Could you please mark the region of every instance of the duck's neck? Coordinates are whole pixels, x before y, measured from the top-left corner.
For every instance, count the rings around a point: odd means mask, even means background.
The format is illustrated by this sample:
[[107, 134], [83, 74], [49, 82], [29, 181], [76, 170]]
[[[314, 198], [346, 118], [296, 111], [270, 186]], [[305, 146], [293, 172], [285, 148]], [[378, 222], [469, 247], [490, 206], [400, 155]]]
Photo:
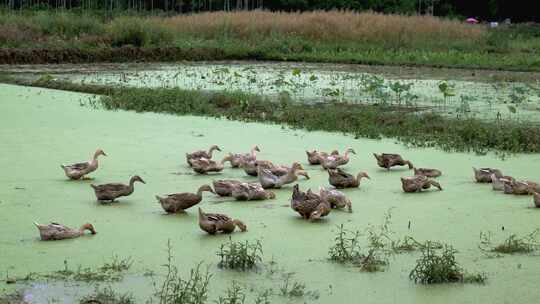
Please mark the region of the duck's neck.
[[201, 211], [203, 210], [199, 209], [199, 220], [206, 220], [206, 215]]
[[207, 190], [202, 187], [200, 187], [197, 192], [197, 196], [200, 197], [202, 197], [202, 193], [205, 191], [209, 191]]
[[95, 162], [97, 161], [100, 154], [100, 152], [98, 151], [96, 151], [93, 156], [92, 160]]
[[129, 182], [129, 187], [132, 191], [134, 188], [134, 184], [137, 180], [133, 177], [132, 177]]
[[216, 148], [218, 147], [213, 146], [208, 150], [208, 154], [211, 159], [214, 151], [214, 150], [218, 149]]
[[254, 146], [251, 150], [251, 153], [250, 154], [253, 159], [256, 159], [256, 149]]

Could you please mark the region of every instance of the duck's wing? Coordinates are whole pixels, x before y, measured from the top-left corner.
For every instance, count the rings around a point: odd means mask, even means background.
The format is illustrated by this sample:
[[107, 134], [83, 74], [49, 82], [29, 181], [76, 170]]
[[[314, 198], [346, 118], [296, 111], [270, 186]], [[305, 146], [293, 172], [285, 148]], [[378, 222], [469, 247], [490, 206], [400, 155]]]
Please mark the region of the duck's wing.
[[80, 171], [86, 169], [90, 166], [90, 163], [88, 162], [80, 162], [82, 163], [77, 163], [69, 165], [64, 166], [72, 170], [75, 170]]
[[104, 184], [95, 186], [95, 189], [99, 191], [103, 191], [112, 192], [121, 191], [127, 188], [128, 186], [124, 184], [120, 183], [107, 183], [109, 184]]
[[222, 214], [212, 213], [207, 213], [206, 215], [207, 219], [216, 222], [227, 222], [232, 220], [231, 218], [226, 215]]

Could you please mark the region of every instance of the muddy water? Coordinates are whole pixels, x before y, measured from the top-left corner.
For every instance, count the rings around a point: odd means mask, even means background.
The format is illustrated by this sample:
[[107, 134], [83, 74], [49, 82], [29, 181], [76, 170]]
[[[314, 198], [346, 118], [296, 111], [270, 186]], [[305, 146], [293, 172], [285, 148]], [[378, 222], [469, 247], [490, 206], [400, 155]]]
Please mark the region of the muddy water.
[[[215, 178], [236, 178], [251, 180], [238, 170], [228, 169], [216, 176], [196, 176], [177, 173], [190, 173], [184, 162], [184, 153], [215, 144], [222, 146], [225, 151], [246, 151], [253, 143], [261, 146], [260, 158], [284, 164], [305, 160], [304, 150], [315, 148], [325, 149], [352, 147], [359, 153], [345, 169], [352, 172], [365, 170], [373, 177], [358, 189], [346, 190], [353, 202], [354, 213], [334, 211], [322, 221], [315, 223], [303, 222], [288, 206], [292, 187], [276, 191], [278, 199], [264, 202], [234, 202], [206, 194], [200, 206], [206, 211], [226, 213], [247, 223], [249, 232], [232, 234], [234, 240], [262, 240], [266, 260], [274, 259], [286, 272], [296, 272], [295, 279], [305, 283], [308, 290], [318, 290], [320, 303], [386, 303], [534, 303], [540, 295], [536, 285], [540, 268], [537, 257], [520, 255], [501, 258], [485, 258], [477, 247], [480, 231], [494, 230], [501, 239], [512, 233], [527, 233], [538, 227], [539, 210], [533, 209], [531, 197], [515, 197], [492, 192], [489, 185], [479, 185], [472, 182], [471, 166], [490, 166], [502, 168], [506, 174], [537, 180], [539, 155], [521, 155], [503, 161], [494, 157], [442, 152], [431, 149], [407, 149], [390, 141], [355, 140], [338, 134], [283, 129], [279, 126], [235, 122], [205, 118], [103, 111], [80, 106], [90, 96], [79, 94], [6, 85], [0, 85], [0, 248], [0, 273], [21, 276], [31, 271], [44, 272], [63, 269], [65, 260], [71, 265], [100, 266], [113, 255], [133, 258], [134, 264], [126, 282], [117, 288], [133, 291], [140, 300], [153, 291], [150, 283], [139, 277], [150, 269], [159, 273], [164, 260], [167, 240], [171, 239], [177, 264], [184, 272], [203, 260], [215, 274], [209, 290], [214, 299], [233, 279], [259, 290], [270, 288], [279, 289], [281, 279], [260, 273], [241, 274], [217, 269], [215, 252], [227, 236], [209, 236], [198, 229], [196, 209], [180, 215], [165, 215], [154, 199], [155, 194], [191, 191]], [[351, 229], [362, 229], [370, 223], [377, 225], [392, 207], [392, 227], [397, 238], [409, 234], [420, 240], [430, 239], [451, 243], [459, 250], [458, 259], [468, 271], [485, 271], [490, 281], [484, 286], [455, 284], [425, 287], [413, 284], [407, 277], [418, 254], [399, 255], [393, 258], [387, 271], [373, 274], [363, 273], [354, 268], [329, 263], [325, 259], [337, 225], [344, 223]], [[445, 174], [439, 179], [445, 191], [416, 194], [402, 194], [399, 178], [411, 172], [399, 169], [388, 172], [378, 169], [371, 152], [399, 152], [418, 166], [440, 168]], [[94, 224], [99, 234], [66, 241], [40, 242], [33, 222], [59, 221], [73, 227], [87, 221]], [[97, 205], [89, 183], [124, 182], [135, 173], [147, 180], [147, 185], [136, 184], [135, 194], [112, 205]], [[98, 146], [110, 156], [102, 159], [93, 181], [68, 182], [58, 164], [86, 160]], [[63, 286], [38, 286], [30, 289], [34, 303], [43, 303], [45, 297], [69, 298]], [[327, 185], [327, 175], [321, 169], [305, 165], [313, 179], [299, 182], [302, 189]], [[71, 287], [71, 292], [80, 296], [84, 288]], [[284, 302], [282, 298], [275, 297], [273, 303]], [[0, 285], [1, 290], [13, 287]]]

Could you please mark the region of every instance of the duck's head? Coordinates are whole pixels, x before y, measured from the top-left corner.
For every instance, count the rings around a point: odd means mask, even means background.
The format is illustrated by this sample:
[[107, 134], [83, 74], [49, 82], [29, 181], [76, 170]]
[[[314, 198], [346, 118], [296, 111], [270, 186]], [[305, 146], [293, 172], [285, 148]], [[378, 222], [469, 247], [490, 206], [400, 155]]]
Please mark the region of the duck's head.
[[82, 225], [80, 229], [82, 231], [89, 230], [93, 235], [97, 233], [94, 228], [93, 225], [89, 223], [86, 223]]
[[267, 195], [267, 198], [270, 199], [275, 199], [276, 197], [275, 193], [271, 191], [266, 191]]
[[292, 166], [292, 169], [295, 170], [304, 170], [303, 166], [299, 163], [298, 162], [294, 162]]
[[199, 189], [199, 192], [207, 191], [215, 194], [215, 192], [210, 185], [204, 184], [206, 185], [202, 185]]
[[364, 178], [371, 179], [369, 175], [365, 172], [359, 172], [357, 176], [358, 179]]
[[260, 150], [258, 146], [256, 144], [253, 148], [254, 151], [260, 152]]
[[101, 149], [97, 149], [94, 155], [96, 157], [101, 155], [106, 156], [107, 156], [105, 152]]
[[147, 183], [139, 176], [137, 175], [134, 176], [130, 179], [134, 182], [137, 181], [142, 183], [145, 184]]
[[219, 146], [215, 145], [212, 145], [210, 148], [210, 150], [213, 150], [222, 151]]
[[304, 170], [299, 170], [298, 172], [297, 170], [297, 175], [299, 175], [304, 176], [306, 179], [310, 179], [310, 177], [306, 171]]

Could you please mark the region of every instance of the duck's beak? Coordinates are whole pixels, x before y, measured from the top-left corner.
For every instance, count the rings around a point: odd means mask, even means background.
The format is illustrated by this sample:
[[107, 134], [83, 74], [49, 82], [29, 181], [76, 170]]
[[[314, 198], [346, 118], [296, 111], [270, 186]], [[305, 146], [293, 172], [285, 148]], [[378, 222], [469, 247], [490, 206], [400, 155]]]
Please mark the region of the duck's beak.
[[141, 183], [146, 184], [146, 182], [141, 178], [140, 177], [140, 182], [143, 182]]

